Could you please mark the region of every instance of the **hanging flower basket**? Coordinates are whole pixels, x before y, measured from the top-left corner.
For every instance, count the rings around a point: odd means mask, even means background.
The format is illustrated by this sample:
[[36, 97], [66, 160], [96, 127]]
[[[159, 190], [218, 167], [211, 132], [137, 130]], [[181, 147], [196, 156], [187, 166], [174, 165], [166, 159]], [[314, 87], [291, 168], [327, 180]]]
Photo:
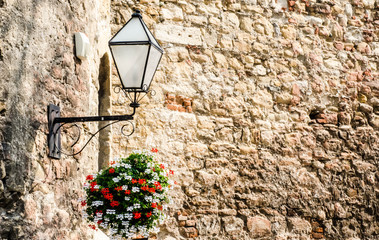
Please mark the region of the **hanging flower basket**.
[[93, 224], [89, 226], [94, 229], [99, 228], [103, 230], [113, 239], [130, 239], [138, 235], [147, 238], [149, 234], [164, 217], [163, 209], [164, 211], [168, 202], [167, 190], [171, 187], [168, 175], [173, 174], [173, 170], [168, 170], [164, 164], [160, 164], [153, 159], [154, 155], [158, 150], [153, 148], [152, 152], [140, 151], [135, 151], [126, 158], [121, 158], [109, 167], [100, 171], [96, 174], [87, 176], [85, 187], [86, 195], [86, 200], [82, 201], [82, 206], [86, 206], [84, 217]]

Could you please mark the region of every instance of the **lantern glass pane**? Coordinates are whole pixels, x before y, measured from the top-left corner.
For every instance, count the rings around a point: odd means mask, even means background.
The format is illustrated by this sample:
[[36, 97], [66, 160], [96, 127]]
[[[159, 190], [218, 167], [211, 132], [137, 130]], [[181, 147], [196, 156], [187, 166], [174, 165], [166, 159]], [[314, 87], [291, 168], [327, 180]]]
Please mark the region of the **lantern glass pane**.
[[110, 43], [117, 42], [125, 42], [144, 41], [148, 41], [148, 39], [144, 29], [142, 23], [138, 17], [133, 17], [116, 35], [110, 42]]
[[161, 58], [162, 54], [160, 51], [158, 51], [156, 47], [152, 46], [150, 46], [150, 52], [148, 62], [146, 69], [144, 85], [146, 85], [146, 87], [149, 87], [152, 80], [154, 76], [156, 70]]
[[141, 88], [142, 86], [143, 76], [149, 45], [110, 45], [116, 65], [124, 88]]
[[145, 23], [143, 22], [144, 25], [149, 38], [151, 42], [157, 46], [158, 46], [160, 47], [159, 43], [157, 41], [150, 31], [147, 27]]

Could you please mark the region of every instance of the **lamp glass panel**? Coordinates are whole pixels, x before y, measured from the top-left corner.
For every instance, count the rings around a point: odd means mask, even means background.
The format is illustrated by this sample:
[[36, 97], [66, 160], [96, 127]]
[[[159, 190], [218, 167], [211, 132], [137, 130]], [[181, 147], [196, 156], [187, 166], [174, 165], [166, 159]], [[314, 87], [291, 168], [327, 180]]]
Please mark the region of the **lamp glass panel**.
[[152, 46], [150, 46], [150, 52], [148, 62], [146, 69], [145, 78], [144, 84], [148, 87], [149, 87], [152, 80], [154, 76], [156, 70], [161, 58], [162, 54], [160, 51], [158, 51], [156, 47]]
[[118, 70], [124, 88], [141, 88], [142, 86], [143, 76], [149, 45], [110, 45], [113, 54], [114, 60]]
[[148, 41], [148, 39], [147, 34], [146, 34], [142, 24], [138, 17], [133, 17], [114, 37], [110, 42], [110, 43], [117, 42], [125, 42], [144, 41]]
[[147, 27], [145, 23], [143, 22], [144, 25], [147, 33], [151, 42], [157, 46], [161, 47], [160, 46], [159, 43], [157, 41], [150, 31]]

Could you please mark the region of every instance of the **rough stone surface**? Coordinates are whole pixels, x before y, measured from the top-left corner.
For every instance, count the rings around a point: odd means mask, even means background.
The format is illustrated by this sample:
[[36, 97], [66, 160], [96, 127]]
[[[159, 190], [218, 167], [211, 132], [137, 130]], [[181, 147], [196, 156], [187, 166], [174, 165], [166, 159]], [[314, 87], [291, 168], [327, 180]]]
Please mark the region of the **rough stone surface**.
[[[85, 174], [94, 172], [98, 166], [98, 139], [94, 139], [81, 155], [56, 160], [46, 157], [46, 107], [48, 103], [60, 104], [63, 116], [96, 115], [98, 111], [124, 115], [128, 100], [112, 91], [111, 106], [99, 107], [100, 100], [101, 59], [107, 50], [107, 41], [130, 17], [134, 7], [140, 8], [146, 23], [166, 52], [151, 84], [156, 93], [143, 99], [135, 117], [135, 134], [128, 138], [118, 134], [122, 125], [113, 125], [113, 137], [102, 138], [103, 146], [108, 157], [128, 154], [132, 150], [158, 148], [160, 158], [174, 169], [176, 185], [171, 193], [173, 200], [157, 238], [164, 239], [379, 239], [378, 169], [379, 163], [379, 31], [378, 1], [371, 0], [311, 1], [294, 0], [196, 1], [167, 0], [37, 1], [0, 0], [0, 224], [0, 239], [92, 239], [93, 233], [81, 219], [79, 199], [83, 193], [81, 189]], [[73, 35], [78, 31], [86, 33], [90, 40], [92, 50], [88, 60], [82, 61], [75, 57]], [[114, 66], [111, 71], [113, 87], [120, 86]], [[84, 126], [85, 131], [97, 131], [98, 123]], [[75, 135], [69, 131], [62, 137], [65, 143]]]
[[[91, 143], [84, 152], [75, 158], [63, 156], [60, 160], [48, 159], [46, 142], [47, 128], [46, 108], [49, 103], [59, 105], [64, 116], [96, 115], [98, 111], [98, 79], [100, 58], [107, 50], [107, 42], [110, 36], [109, 13], [110, 1], [9, 1], [0, 1], [0, 137], [1, 141], [0, 152], [0, 239], [92, 239], [93, 232], [88, 230], [87, 224], [82, 221], [81, 208], [78, 199], [84, 195], [81, 187], [85, 176], [97, 169], [97, 145], [96, 141]], [[75, 57], [74, 34], [80, 31], [87, 35], [91, 43], [91, 52], [86, 60], [82, 61]], [[73, 131], [61, 131], [64, 148], [74, 135]], [[96, 132], [97, 124], [87, 124], [85, 129]], [[84, 143], [83, 138], [80, 143]]]
[[[158, 147], [163, 160], [175, 168], [178, 185], [174, 195], [183, 196], [172, 204], [169, 214], [173, 218], [162, 227], [161, 235], [182, 238], [198, 235], [200, 239], [376, 239], [379, 235], [377, 218], [378, 146], [378, 93], [378, 26], [377, 1], [278, 1], [168, 1], [140, 6], [149, 20], [149, 26], [166, 51], [152, 86], [157, 92], [137, 117], [141, 130], [124, 143], [130, 149]], [[119, 17], [124, 8], [130, 9], [137, 1], [112, 5], [113, 23], [121, 27]], [[179, 212], [196, 221], [196, 225], [178, 217]], [[152, 8], [162, 15], [151, 16], [147, 12]], [[176, 224], [180, 226], [175, 235], [172, 229]], [[119, 149], [117, 140], [113, 149]]]

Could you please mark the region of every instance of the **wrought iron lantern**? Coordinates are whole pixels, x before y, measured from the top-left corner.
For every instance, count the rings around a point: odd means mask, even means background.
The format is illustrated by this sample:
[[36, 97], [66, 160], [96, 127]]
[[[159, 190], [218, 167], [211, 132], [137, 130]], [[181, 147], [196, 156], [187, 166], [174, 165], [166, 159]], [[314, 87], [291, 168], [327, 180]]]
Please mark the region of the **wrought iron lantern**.
[[[164, 51], [149, 30], [143, 20], [139, 10], [136, 10], [131, 19], [113, 36], [109, 42], [109, 46], [116, 66], [121, 83], [123, 92], [131, 102], [130, 107], [134, 108], [131, 114], [112, 116], [65, 117], [60, 117], [60, 107], [52, 104], [48, 105], [47, 109], [49, 134], [48, 137], [49, 157], [60, 159], [62, 151], [61, 146], [61, 139], [60, 135], [61, 129], [65, 124], [79, 122], [102, 121], [114, 121], [101, 128], [95, 133], [90, 138], [78, 152], [71, 154], [65, 154], [73, 156], [80, 153], [87, 145], [92, 138], [99, 132], [106, 127], [120, 121], [127, 121], [132, 120], [141, 99], [149, 92], [149, 88]], [[78, 138], [71, 147], [72, 147], [79, 141], [80, 133]]]
[[133, 91], [140, 92], [144, 92], [148, 91], [156, 70], [163, 54], [163, 50], [149, 30], [143, 21], [140, 12], [137, 10], [132, 16], [132, 17], [112, 38], [109, 42], [109, 46], [122, 84], [124, 90], [129, 92]]

